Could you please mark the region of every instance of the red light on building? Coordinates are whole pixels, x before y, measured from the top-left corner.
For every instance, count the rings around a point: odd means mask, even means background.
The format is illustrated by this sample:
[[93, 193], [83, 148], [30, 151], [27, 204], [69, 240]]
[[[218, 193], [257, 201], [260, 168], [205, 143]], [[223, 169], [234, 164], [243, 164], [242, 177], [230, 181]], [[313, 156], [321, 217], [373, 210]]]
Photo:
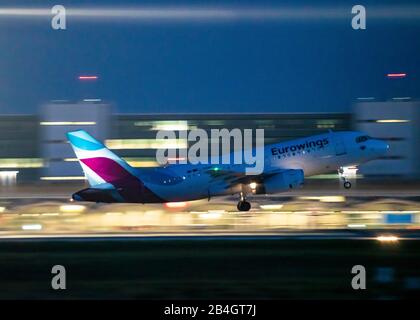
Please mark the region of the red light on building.
[[79, 76], [78, 79], [81, 80], [97, 80], [98, 78], [98, 76], [92, 76], [82, 75], [84, 76]]
[[167, 208], [183, 208], [187, 206], [187, 202], [169, 202], [165, 203], [165, 205]]
[[386, 75], [388, 76], [386, 77], [391, 78], [405, 78], [407, 74], [405, 73], [390, 73]]

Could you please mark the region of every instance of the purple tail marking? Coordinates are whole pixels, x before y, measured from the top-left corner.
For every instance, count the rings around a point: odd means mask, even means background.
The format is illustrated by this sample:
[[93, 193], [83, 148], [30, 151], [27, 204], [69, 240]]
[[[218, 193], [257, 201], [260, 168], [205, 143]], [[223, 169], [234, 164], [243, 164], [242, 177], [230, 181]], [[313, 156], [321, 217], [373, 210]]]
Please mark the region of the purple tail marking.
[[111, 159], [103, 157], [98, 157], [96, 158], [92, 158], [80, 159], [80, 161], [86, 165], [104, 180], [114, 186], [125, 201], [130, 202], [166, 202], [148, 189], [140, 179], [133, 175], [115, 161]]

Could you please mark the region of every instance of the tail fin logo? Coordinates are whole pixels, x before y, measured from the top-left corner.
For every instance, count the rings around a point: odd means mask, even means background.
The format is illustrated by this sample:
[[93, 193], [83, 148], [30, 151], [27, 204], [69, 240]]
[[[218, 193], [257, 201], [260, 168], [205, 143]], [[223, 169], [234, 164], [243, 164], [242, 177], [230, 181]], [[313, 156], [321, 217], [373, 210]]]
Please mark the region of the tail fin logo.
[[68, 140], [69, 140], [72, 145], [73, 146], [78, 148], [79, 149], [88, 151], [92, 151], [99, 150], [105, 148], [105, 146], [101, 143], [89, 135], [86, 131], [82, 130], [78, 130], [80, 131], [76, 131], [67, 133]]
[[68, 132], [67, 135], [68, 139], [74, 150], [74, 151], [91, 186], [95, 186], [104, 183], [116, 183], [116, 181], [126, 181], [129, 179], [138, 179], [134, 174], [134, 169], [129, 166], [125, 161], [116, 155], [84, 130], [77, 130], [79, 131]]

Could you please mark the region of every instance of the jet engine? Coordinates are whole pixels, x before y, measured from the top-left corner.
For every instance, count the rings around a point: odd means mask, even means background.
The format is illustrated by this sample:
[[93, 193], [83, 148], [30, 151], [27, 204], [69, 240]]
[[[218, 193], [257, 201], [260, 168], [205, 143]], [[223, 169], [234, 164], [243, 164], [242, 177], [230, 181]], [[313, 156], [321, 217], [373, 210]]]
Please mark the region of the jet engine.
[[287, 190], [296, 188], [302, 185], [304, 181], [304, 174], [303, 170], [299, 169], [289, 169], [264, 179], [262, 182], [257, 185], [255, 190], [255, 194], [272, 194], [287, 191]]

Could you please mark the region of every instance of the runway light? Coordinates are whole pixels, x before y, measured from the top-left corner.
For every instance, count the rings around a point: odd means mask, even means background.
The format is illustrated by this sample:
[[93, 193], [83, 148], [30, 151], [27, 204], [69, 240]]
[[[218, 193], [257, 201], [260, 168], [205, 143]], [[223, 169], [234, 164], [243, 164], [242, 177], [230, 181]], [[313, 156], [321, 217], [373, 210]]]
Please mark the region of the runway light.
[[206, 211], [209, 213], [216, 214], [221, 214], [226, 213], [226, 210], [222, 209], [218, 210], [210, 210]]
[[346, 200], [347, 199], [343, 196], [307, 196], [303, 197], [299, 197], [299, 199], [304, 200], [318, 200], [321, 202], [345, 202]]
[[347, 226], [350, 228], [366, 228], [366, 225], [364, 224], [348, 224]]
[[121, 212], [106, 212], [105, 214], [108, 216], [120, 216], [124, 214]]
[[386, 235], [381, 235], [383, 236], [378, 236], [376, 239], [381, 242], [397, 242], [399, 240], [398, 237], [390, 235], [384, 236]]
[[320, 202], [345, 202], [346, 200], [347, 199], [343, 196], [326, 196], [324, 197], [320, 197]]
[[60, 211], [65, 212], [81, 212], [85, 210], [86, 208], [85, 206], [81, 205], [75, 205], [71, 204], [73, 205], [61, 205], [60, 207]]
[[169, 202], [165, 203], [165, 205], [167, 208], [183, 208], [187, 206], [187, 202]]
[[22, 230], [40, 230], [42, 229], [42, 225], [38, 224], [28, 224], [26, 225], [22, 225]]
[[260, 208], [264, 210], [279, 210], [284, 206], [281, 204], [270, 204], [268, 205], [260, 205]]
[[203, 213], [199, 214], [199, 217], [203, 219], [216, 219], [220, 218], [225, 211], [226, 210], [210, 210], [206, 213]]

